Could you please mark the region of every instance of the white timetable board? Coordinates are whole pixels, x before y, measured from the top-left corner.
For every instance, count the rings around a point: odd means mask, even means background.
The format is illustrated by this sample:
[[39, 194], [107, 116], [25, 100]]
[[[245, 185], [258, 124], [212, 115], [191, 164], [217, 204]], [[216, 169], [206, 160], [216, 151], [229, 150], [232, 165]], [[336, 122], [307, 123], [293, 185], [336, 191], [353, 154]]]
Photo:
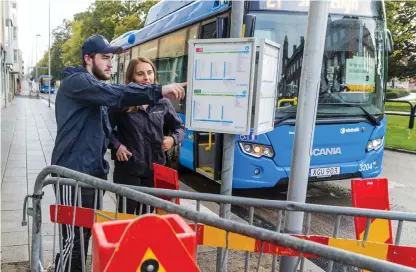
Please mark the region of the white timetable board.
[[186, 127], [190, 130], [232, 134], [238, 134], [249, 135], [251, 124], [254, 74], [256, 49], [254, 38], [228, 38], [226, 39], [211, 39], [189, 40], [188, 67], [187, 102], [186, 113]]
[[278, 76], [280, 45], [269, 40], [265, 39], [261, 39], [259, 45], [260, 46], [259, 53], [259, 59], [257, 71], [256, 82], [255, 116], [253, 122], [253, 134], [257, 135], [269, 132], [274, 129], [274, 124], [277, 95], [277, 90], [278, 84], [277, 80]]

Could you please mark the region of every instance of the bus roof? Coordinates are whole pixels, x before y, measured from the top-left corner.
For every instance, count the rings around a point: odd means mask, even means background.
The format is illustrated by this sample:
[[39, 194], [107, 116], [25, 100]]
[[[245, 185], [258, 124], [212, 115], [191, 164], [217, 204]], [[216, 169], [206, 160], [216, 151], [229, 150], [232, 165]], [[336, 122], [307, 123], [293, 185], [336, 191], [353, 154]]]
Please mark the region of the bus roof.
[[153, 6], [150, 9], [146, 19], [145, 26], [149, 25], [154, 22], [165, 17], [170, 14], [188, 5], [194, 1], [190, 0], [186, 1], [173, 1], [169, 0], [169, 1], [162, 0]]
[[[199, 0], [195, 1], [185, 0], [181, 1], [161, 0], [150, 9], [146, 20], [145, 25], [142, 29], [129, 31], [111, 41], [111, 45], [120, 46], [124, 49], [132, 47], [186, 26], [213, 16], [229, 9], [231, 5], [231, 1], [223, 0]], [[376, 0], [370, 0], [366, 1], [358, 0], [330, 0], [330, 5], [329, 12], [353, 16], [375, 16], [385, 18], [383, 9], [384, 1]], [[249, 11], [258, 10], [308, 12], [310, 0], [277, 0], [267, 1], [262, 0], [258, 1], [249, 1]]]
[[142, 29], [130, 31], [114, 39], [111, 43], [112, 45], [121, 46], [124, 50], [137, 44], [145, 42], [154, 38], [191, 24], [227, 10], [230, 6], [230, 1], [216, 1], [212, 0], [208, 1], [176, 1], [162, 0], [150, 9], [147, 17], [145, 25]]

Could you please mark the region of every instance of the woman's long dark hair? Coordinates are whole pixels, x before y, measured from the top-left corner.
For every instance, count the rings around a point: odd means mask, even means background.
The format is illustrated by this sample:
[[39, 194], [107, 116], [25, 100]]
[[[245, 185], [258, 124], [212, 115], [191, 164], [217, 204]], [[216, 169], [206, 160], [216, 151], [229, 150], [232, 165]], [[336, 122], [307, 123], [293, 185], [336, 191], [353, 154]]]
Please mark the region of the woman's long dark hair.
[[[149, 59], [145, 57], [137, 57], [139, 58], [132, 59], [129, 63], [128, 67], [127, 67], [125, 84], [129, 84], [130, 82], [134, 82], [134, 79], [135, 69], [138, 63], [145, 63], [150, 64], [153, 70], [155, 81], [154, 79], [154, 84], [157, 84], [157, 71], [155, 66], [153, 62]], [[139, 108], [139, 106], [132, 106], [130, 107], [125, 108], [121, 111], [126, 112], [137, 112]]]

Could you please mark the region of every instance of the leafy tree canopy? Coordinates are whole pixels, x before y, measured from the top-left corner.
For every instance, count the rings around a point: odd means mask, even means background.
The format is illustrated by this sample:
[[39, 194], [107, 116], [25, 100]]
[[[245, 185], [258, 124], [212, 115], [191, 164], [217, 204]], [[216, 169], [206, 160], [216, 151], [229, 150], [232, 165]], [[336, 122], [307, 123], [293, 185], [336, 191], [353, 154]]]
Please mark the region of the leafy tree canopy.
[[387, 24], [388, 28], [391, 32], [394, 44], [394, 53], [389, 59], [389, 78], [398, 78], [402, 79], [407, 78], [416, 78], [416, 1], [386, 1], [386, 6]]
[[[81, 48], [83, 41], [93, 34], [100, 34], [110, 41], [128, 31], [143, 28], [147, 14], [149, 10], [158, 1], [103, 1], [95, 0], [86, 11], [75, 14], [73, 20], [68, 21], [64, 20], [62, 24], [52, 31], [51, 60], [51, 73], [55, 78], [60, 79], [62, 70], [68, 66], [76, 66], [81, 64], [82, 59], [81, 52]], [[38, 67], [48, 67], [48, 52], [46, 52], [43, 57], [38, 63]], [[46, 74], [48, 69], [38, 69], [38, 75]]]

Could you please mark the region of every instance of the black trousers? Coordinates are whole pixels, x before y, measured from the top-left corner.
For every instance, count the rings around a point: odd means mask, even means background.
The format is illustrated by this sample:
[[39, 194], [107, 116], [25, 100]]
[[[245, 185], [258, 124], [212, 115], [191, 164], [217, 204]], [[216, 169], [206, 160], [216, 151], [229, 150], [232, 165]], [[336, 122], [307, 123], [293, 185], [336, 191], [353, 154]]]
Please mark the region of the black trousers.
[[[62, 256], [58, 252], [55, 259], [55, 271], [60, 272], [63, 265], [63, 271], [68, 271], [75, 272], [82, 271], [82, 265], [81, 246], [84, 247], [85, 265], [87, 257], [89, 241], [91, 236], [91, 228], [83, 228], [83, 234], [84, 244], [82, 246], [81, 244], [81, 235], [80, 228], [75, 226], [74, 228], [70, 225], [62, 224], [62, 245], [63, 249]], [[60, 205], [73, 206], [75, 199], [75, 187], [71, 186], [61, 185], [59, 186], [60, 198]], [[82, 188], [78, 187], [81, 192], [81, 201], [82, 207], [94, 209], [95, 189], [89, 188]], [[101, 209], [99, 199], [99, 195], [97, 195], [97, 209]], [[107, 176], [100, 176], [101, 179], [107, 180]], [[69, 271], [69, 268], [71, 262], [71, 268]], [[72, 248], [72, 257], [71, 254], [71, 246]], [[56, 185], [54, 189], [56, 193]], [[77, 197], [77, 203], [79, 198]]]
[[[154, 187], [153, 182], [153, 178], [154, 174], [152, 170], [144, 174], [138, 175], [132, 174], [132, 171], [129, 171], [128, 167], [125, 166], [121, 163], [116, 163], [115, 166], [113, 178], [113, 182], [116, 184], [120, 184], [137, 186], [150, 187]], [[153, 213], [154, 208], [136, 201], [126, 198], [126, 209], [125, 213], [130, 214], [142, 215], [149, 212]], [[122, 197], [120, 197], [118, 201], [118, 212], [123, 213], [123, 206], [124, 206]]]

